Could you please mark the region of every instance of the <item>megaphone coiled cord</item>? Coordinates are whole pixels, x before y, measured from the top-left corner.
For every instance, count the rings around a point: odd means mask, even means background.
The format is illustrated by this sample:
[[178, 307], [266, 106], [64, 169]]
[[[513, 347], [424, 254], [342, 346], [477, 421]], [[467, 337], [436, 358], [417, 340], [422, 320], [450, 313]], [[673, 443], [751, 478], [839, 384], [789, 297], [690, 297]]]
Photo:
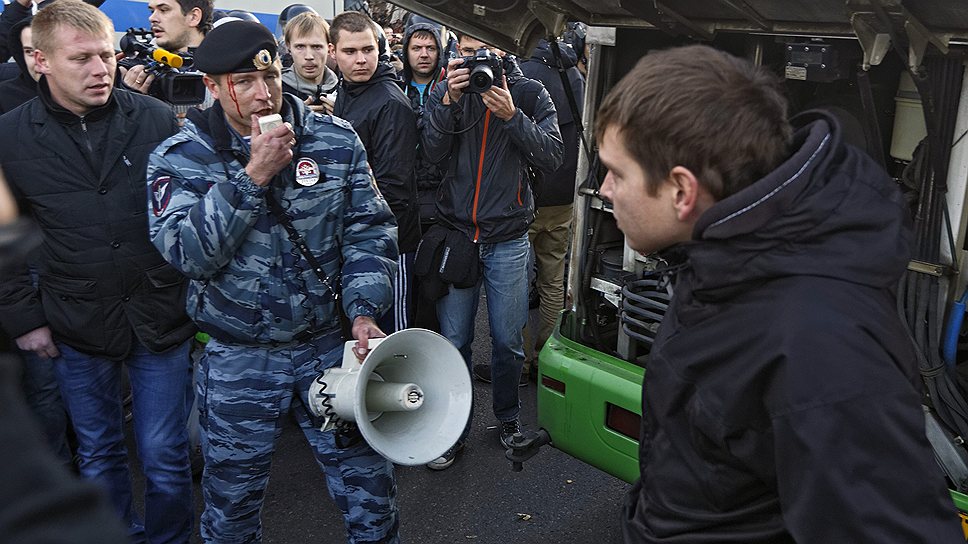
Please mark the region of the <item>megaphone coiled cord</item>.
[[[362, 437], [353, 423], [342, 420], [337, 414], [332, 406], [330, 397], [325, 392], [328, 386], [324, 379], [324, 371], [315, 341], [308, 342], [311, 349], [310, 358], [315, 361], [314, 369], [317, 375], [314, 381], [319, 385], [322, 398], [323, 414], [324, 421], [333, 422], [335, 443], [340, 449], [344, 449], [357, 443]], [[293, 258], [296, 280], [301, 291], [302, 299], [299, 304], [308, 315], [313, 315], [313, 308], [310, 291], [306, 281], [305, 273], [313, 271], [303, 266], [305, 258], [295, 244], [291, 244], [290, 253]], [[292, 205], [291, 200], [282, 197], [281, 202], [282, 212], [292, 225], [293, 218], [289, 211]], [[334, 295], [335, 304], [340, 304], [332, 285], [325, 285]], [[314, 321], [311, 325], [311, 331], [316, 329]]]

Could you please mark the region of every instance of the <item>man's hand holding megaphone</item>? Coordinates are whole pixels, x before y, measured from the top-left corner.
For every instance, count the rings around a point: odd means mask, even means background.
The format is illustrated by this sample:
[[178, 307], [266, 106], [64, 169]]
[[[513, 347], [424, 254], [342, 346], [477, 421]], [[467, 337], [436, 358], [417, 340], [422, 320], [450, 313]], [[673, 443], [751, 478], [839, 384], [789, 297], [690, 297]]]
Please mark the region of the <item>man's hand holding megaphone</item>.
[[387, 336], [377, 325], [373, 318], [365, 316], [358, 316], [354, 321], [351, 330], [352, 337], [357, 340], [357, 344], [353, 349], [354, 354], [361, 363], [364, 359], [369, 351], [368, 339], [372, 338], [382, 338]]

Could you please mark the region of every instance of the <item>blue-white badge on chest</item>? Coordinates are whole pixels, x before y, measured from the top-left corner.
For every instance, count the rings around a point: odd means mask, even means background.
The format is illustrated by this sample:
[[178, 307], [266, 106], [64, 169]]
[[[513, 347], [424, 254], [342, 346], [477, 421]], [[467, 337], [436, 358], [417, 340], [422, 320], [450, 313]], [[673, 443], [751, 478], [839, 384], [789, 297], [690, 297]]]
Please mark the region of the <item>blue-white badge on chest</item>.
[[298, 184], [302, 186], [310, 186], [314, 185], [319, 181], [320, 173], [317, 163], [311, 158], [304, 157], [297, 160], [295, 171], [295, 179]]

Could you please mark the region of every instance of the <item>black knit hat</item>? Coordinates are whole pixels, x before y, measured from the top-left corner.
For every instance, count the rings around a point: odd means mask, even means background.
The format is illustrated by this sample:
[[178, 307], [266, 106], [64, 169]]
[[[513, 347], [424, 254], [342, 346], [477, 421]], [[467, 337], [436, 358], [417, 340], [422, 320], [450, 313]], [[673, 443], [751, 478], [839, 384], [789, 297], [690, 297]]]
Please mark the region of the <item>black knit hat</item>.
[[278, 55], [277, 44], [271, 31], [260, 23], [238, 20], [220, 25], [209, 31], [195, 52], [194, 69], [207, 74], [222, 74], [261, 71], [269, 68]]

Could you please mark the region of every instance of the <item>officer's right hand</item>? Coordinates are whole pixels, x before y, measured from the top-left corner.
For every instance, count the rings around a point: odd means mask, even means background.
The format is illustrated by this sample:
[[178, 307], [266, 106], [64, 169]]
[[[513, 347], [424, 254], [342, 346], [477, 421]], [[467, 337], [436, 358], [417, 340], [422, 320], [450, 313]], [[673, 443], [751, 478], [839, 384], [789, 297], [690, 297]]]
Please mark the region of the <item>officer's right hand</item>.
[[251, 158], [245, 169], [248, 175], [256, 185], [263, 186], [268, 185], [272, 178], [292, 161], [295, 142], [294, 133], [290, 124], [285, 123], [274, 128], [265, 134], [261, 133], [258, 122], [259, 116], [252, 114], [251, 119]]
[[16, 344], [18, 348], [24, 351], [29, 351], [44, 359], [53, 358], [60, 356], [59, 351], [52, 339], [52, 335], [49, 327], [43, 326], [16, 338]]
[[447, 74], [448, 90], [444, 100], [446, 104], [452, 104], [458, 102], [463, 94], [463, 90], [469, 85], [470, 76], [469, 78], [470, 70], [467, 68], [458, 68], [463, 62], [463, 58], [457, 58], [449, 60]]

